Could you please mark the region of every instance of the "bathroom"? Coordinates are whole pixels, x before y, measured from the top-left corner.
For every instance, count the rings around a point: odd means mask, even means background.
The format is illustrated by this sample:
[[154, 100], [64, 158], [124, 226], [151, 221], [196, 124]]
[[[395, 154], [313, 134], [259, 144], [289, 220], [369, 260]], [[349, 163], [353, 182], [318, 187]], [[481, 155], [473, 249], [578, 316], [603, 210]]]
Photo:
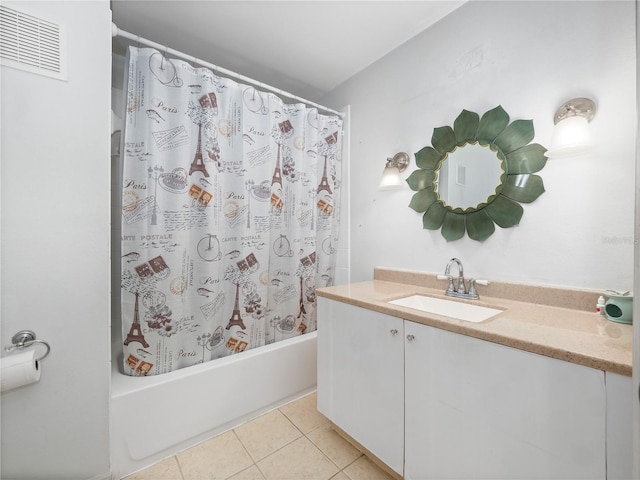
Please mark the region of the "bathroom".
[[[637, 125], [636, 93], [636, 2], [493, 2], [470, 1], [317, 101], [337, 109], [350, 105], [348, 183], [348, 227], [343, 238], [341, 283], [370, 280], [375, 265], [441, 273], [449, 257], [461, 257], [467, 274], [502, 281], [601, 290], [634, 288], [634, 208]], [[38, 386], [2, 395], [2, 478], [42, 478], [42, 467], [50, 478], [109, 478], [109, 407], [111, 368], [111, 238], [109, 138], [111, 65], [111, 14], [109, 2], [15, 2], [16, 7], [65, 25], [68, 39], [68, 82], [62, 82], [2, 67], [2, 206], [2, 347], [17, 330], [31, 329], [53, 346]], [[582, 96], [594, 98], [599, 110], [591, 125], [597, 151], [584, 157], [550, 160], [541, 172], [546, 192], [533, 203], [524, 205], [524, 215], [517, 228], [499, 229], [482, 243], [466, 238], [448, 243], [438, 231], [422, 230], [421, 216], [407, 207], [412, 191], [377, 191], [386, 158], [406, 150], [413, 161], [405, 176], [415, 169], [413, 154], [430, 143], [433, 127], [450, 124], [463, 109], [482, 113], [500, 104], [515, 119], [533, 119], [537, 142], [548, 146], [553, 127], [553, 113], [564, 100]]]

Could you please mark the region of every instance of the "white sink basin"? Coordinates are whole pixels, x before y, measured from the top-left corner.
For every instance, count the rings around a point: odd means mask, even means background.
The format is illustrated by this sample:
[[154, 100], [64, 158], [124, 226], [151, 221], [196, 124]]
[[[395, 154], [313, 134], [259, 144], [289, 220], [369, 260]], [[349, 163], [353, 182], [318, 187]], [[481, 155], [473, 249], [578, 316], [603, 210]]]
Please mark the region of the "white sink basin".
[[502, 310], [475, 305], [467, 303], [436, 298], [420, 295], [410, 296], [390, 301], [388, 303], [448, 317], [469, 322], [478, 323], [493, 317], [502, 312]]

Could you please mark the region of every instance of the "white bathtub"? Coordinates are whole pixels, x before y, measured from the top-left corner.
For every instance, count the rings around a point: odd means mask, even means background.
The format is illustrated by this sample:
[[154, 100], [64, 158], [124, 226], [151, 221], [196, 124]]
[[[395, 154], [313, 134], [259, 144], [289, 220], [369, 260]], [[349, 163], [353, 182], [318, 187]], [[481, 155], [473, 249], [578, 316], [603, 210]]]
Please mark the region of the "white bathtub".
[[111, 412], [111, 471], [113, 478], [118, 479], [148, 466], [213, 436], [233, 428], [259, 415], [315, 390], [317, 374], [316, 370], [317, 332], [312, 333], [169, 373], [151, 377], [131, 377], [121, 374], [119, 368], [123, 354], [113, 354]]

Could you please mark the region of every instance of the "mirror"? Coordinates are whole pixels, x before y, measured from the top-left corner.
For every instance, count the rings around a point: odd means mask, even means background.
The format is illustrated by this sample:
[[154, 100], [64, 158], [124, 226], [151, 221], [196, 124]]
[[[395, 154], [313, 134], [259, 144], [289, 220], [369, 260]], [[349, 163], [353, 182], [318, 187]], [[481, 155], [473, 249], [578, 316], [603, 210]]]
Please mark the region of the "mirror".
[[444, 203], [454, 208], [458, 207], [464, 209], [475, 207], [484, 202], [495, 193], [501, 182], [500, 176], [504, 173], [501, 162], [489, 147], [476, 144], [466, 144], [456, 148], [444, 158], [440, 167], [436, 173], [435, 188], [438, 194]]
[[517, 120], [510, 123], [509, 116], [500, 105], [480, 117], [477, 113], [463, 110], [454, 122], [453, 128], [448, 126], [434, 128], [431, 145], [423, 148], [415, 154], [417, 169], [406, 179], [410, 187], [415, 192], [408, 207], [422, 214], [423, 229], [439, 230], [447, 241], [461, 239], [466, 233], [474, 240], [483, 241], [493, 234], [496, 225], [504, 229], [518, 225], [523, 215], [523, 208], [519, 203], [531, 203], [545, 191], [542, 178], [534, 173], [540, 171], [546, 163], [546, 149], [538, 144], [529, 144], [535, 135], [532, 120]]

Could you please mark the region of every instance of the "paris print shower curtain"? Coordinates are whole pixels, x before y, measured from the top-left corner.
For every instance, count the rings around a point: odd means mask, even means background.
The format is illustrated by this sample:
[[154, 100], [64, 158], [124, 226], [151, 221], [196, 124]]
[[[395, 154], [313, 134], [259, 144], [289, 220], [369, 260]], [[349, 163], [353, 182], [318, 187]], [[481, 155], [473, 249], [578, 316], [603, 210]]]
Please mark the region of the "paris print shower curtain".
[[122, 160], [122, 232], [121, 291], [124, 370], [129, 375], [160, 374], [313, 331], [316, 327], [316, 288], [332, 284], [339, 218], [342, 124], [340, 117], [326, 116], [302, 104], [288, 104], [276, 96], [219, 76], [205, 68], [196, 68], [186, 62], [168, 58], [155, 49], [130, 47], [128, 57], [126, 116]]

